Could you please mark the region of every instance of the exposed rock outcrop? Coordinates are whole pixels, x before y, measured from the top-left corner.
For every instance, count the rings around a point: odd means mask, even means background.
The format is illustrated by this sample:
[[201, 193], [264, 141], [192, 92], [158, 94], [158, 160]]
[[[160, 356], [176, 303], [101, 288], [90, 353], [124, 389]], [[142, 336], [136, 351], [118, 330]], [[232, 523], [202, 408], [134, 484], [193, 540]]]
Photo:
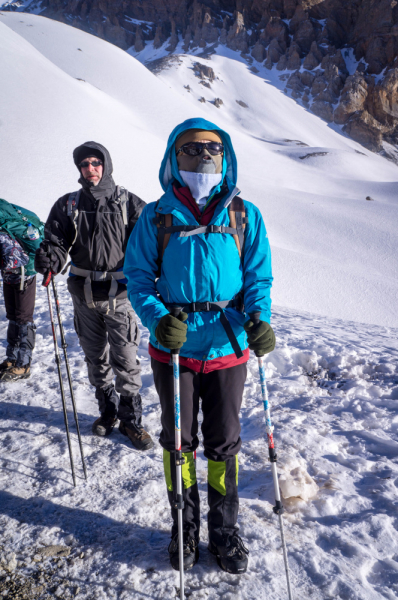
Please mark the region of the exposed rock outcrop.
[[363, 75], [357, 72], [353, 75], [348, 77], [343, 88], [339, 104], [334, 113], [334, 121], [338, 124], [345, 124], [352, 115], [363, 110], [366, 102], [368, 91], [368, 86]]
[[[398, 0], [254, 0], [214, 0], [202, 4], [201, 0], [81, 0], [40, 0], [44, 16], [59, 20], [99, 36], [124, 49], [132, 48], [139, 54], [150, 41], [157, 49], [167, 42], [166, 49], [169, 53], [175, 52], [180, 39], [184, 53], [199, 48], [207, 49], [219, 43], [243, 54], [249, 62], [254, 59], [269, 69], [275, 68], [279, 71], [288, 71], [288, 91], [292, 96], [322, 118], [343, 125], [347, 133], [371, 149], [380, 150], [383, 139], [396, 144], [398, 115]], [[359, 63], [356, 71], [349, 76], [345, 60], [350, 54], [351, 65], [354, 56]], [[18, 2], [9, 3], [9, 10], [16, 10]], [[200, 79], [209, 86], [209, 78]], [[303, 67], [304, 71], [297, 73]]]

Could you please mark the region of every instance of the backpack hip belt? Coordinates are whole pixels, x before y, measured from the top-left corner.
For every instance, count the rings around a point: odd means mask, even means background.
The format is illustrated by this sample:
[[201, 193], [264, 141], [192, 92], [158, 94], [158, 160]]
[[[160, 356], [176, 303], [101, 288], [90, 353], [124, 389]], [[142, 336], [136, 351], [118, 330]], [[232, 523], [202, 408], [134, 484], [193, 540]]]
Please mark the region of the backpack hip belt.
[[118, 281], [125, 278], [123, 271], [110, 272], [106, 271], [93, 271], [81, 268], [71, 265], [70, 268], [70, 273], [78, 276], [85, 277], [84, 290], [85, 301], [90, 309], [95, 308], [94, 300], [93, 298], [91, 282], [94, 281], [107, 281], [111, 280], [111, 284], [109, 292], [109, 307], [107, 313], [114, 314], [116, 307], [116, 295], [118, 287]]
[[230, 323], [224, 311], [225, 308], [235, 308], [241, 312], [244, 312], [244, 307], [241, 301], [241, 294], [239, 293], [232, 300], [213, 302], [194, 302], [184, 305], [165, 303], [166, 308], [170, 309], [180, 307], [182, 311], [187, 313], [196, 312], [220, 312], [220, 321], [223, 326], [232, 347], [237, 358], [239, 359], [243, 357], [243, 353]]
[[[109, 306], [107, 314], [114, 314], [116, 307], [116, 295], [118, 287], [117, 281], [125, 278], [122, 271], [113, 272], [103, 271], [93, 271], [79, 268], [69, 262], [61, 273], [64, 274], [70, 265], [70, 273], [78, 276], [85, 277], [84, 290], [84, 294], [87, 305], [90, 309], [95, 308], [92, 292], [91, 281], [103, 281], [112, 280], [109, 292]], [[75, 229], [75, 237], [71, 246], [73, 246], [77, 238], [78, 232], [78, 208], [81, 192], [81, 190], [70, 194], [67, 201], [67, 216], [72, 219]], [[126, 228], [128, 227], [128, 193], [126, 189], [117, 185], [116, 190], [117, 200], [120, 205], [123, 221]]]

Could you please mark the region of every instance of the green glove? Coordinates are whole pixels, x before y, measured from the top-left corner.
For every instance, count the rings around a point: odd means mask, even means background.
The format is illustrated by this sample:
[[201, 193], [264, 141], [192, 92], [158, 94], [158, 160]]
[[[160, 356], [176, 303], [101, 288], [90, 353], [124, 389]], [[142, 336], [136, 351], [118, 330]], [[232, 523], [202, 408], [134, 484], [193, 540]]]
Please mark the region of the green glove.
[[250, 319], [244, 324], [244, 328], [247, 334], [249, 348], [255, 352], [256, 356], [260, 357], [274, 350], [275, 346], [275, 335], [271, 326], [266, 321], [261, 321], [255, 325]]
[[188, 317], [187, 313], [181, 312], [177, 318], [169, 314], [163, 316], [160, 320], [155, 331], [155, 335], [160, 344], [164, 347], [170, 349], [180, 349], [187, 340], [187, 325], [182, 321], [186, 321]]

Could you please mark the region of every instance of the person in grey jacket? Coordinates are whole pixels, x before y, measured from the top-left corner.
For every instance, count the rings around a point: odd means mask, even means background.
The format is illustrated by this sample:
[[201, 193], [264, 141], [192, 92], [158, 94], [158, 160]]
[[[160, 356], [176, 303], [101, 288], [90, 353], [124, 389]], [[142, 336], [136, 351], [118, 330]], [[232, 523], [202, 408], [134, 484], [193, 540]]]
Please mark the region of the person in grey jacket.
[[141, 199], [124, 189], [116, 186], [112, 177], [112, 163], [110, 155], [105, 147], [95, 142], [87, 142], [74, 150], [73, 159], [80, 173], [81, 190], [63, 196], [53, 205], [45, 226], [45, 238], [36, 254], [35, 269], [46, 276], [51, 272], [56, 275], [63, 269], [69, 252], [71, 258], [68, 287], [73, 299], [75, 328], [87, 362], [89, 382], [95, 387], [101, 416], [93, 423], [93, 433], [102, 436], [109, 435], [120, 418], [119, 431], [130, 439], [134, 447], [139, 450], [147, 450], [153, 446], [152, 439], [142, 426], [142, 403], [139, 391], [141, 386], [140, 367], [137, 357], [140, 335], [135, 314], [127, 298], [126, 283], [123, 272], [125, 250], [130, 235], [145, 205]]

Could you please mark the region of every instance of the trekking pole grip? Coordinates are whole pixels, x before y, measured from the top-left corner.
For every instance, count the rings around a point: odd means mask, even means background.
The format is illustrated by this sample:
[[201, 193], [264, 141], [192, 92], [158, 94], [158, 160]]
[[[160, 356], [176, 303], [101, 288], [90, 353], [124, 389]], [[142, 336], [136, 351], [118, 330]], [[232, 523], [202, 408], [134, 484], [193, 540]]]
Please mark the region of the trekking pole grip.
[[[177, 306], [175, 307], [171, 307], [170, 310], [170, 314], [177, 319], [182, 311], [182, 307]], [[179, 355], [180, 351], [180, 349], [178, 348], [176, 349], [171, 349], [170, 351], [172, 355]]]
[[[259, 310], [258, 312], [254, 312], [249, 315], [254, 325], [255, 326], [259, 324], [260, 322], [261, 313]], [[257, 353], [255, 353], [258, 359], [259, 358], [260, 358]]]
[[47, 288], [51, 281], [53, 274], [51, 270], [51, 268], [43, 277], [42, 286], [46, 288]]
[[258, 325], [259, 321], [260, 323], [261, 312], [252, 312], [254, 313], [250, 313], [250, 317], [254, 325]]

